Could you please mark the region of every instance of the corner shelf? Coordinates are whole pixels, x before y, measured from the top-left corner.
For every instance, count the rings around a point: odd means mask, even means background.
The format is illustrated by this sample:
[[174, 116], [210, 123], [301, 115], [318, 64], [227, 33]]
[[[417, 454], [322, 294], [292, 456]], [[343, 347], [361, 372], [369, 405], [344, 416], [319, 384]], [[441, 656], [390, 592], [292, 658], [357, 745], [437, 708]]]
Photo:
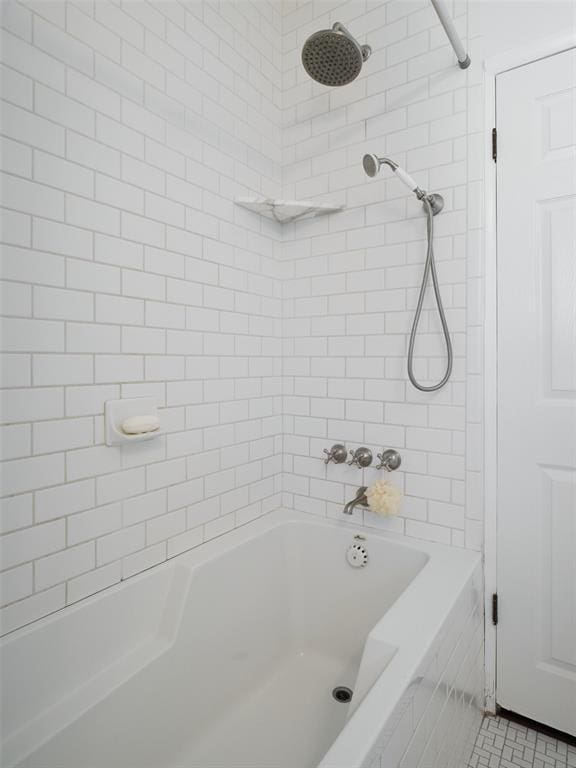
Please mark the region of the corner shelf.
[[340, 205], [307, 201], [286, 200], [252, 196], [250, 197], [239, 197], [234, 200], [235, 204], [282, 224], [304, 219], [342, 211], [345, 205]]

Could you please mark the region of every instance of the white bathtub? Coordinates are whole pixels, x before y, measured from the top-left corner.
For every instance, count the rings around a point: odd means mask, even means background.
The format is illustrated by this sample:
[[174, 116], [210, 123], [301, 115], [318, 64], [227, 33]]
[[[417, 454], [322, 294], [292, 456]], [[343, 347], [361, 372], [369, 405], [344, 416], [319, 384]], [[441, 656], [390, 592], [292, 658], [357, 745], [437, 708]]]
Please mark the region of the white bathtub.
[[[478, 715], [482, 691], [479, 556], [470, 552], [406, 540], [387, 534], [280, 510], [4, 638], [0, 649], [2, 668], [2, 767], [9, 768], [314, 768], [386, 767], [419, 765], [461, 768]], [[351, 568], [345, 554], [359, 533], [370, 557], [365, 568]], [[337, 685], [355, 689], [351, 705], [337, 702], [331, 695]]]

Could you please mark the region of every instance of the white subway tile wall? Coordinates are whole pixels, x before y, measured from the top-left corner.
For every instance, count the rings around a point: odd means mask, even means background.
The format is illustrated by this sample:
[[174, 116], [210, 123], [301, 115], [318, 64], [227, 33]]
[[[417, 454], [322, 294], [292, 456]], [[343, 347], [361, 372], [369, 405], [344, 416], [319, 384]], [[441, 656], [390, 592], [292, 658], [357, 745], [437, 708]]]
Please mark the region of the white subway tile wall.
[[[388, 521], [356, 511], [354, 521], [456, 546], [481, 548], [482, 343], [479, 185], [481, 69], [460, 71], [427, 0], [134, 2], [27, 3], [8, 0], [2, 3], [2, 315], [2, 508], [3, 627], [6, 632], [87, 596], [283, 504], [313, 514], [341, 517], [343, 503], [382, 472], [322, 464], [323, 449], [335, 442], [401, 450], [403, 466], [389, 478], [406, 492], [400, 517]], [[416, 201], [386, 172], [371, 181], [361, 171], [363, 152], [391, 155], [428, 187], [445, 195], [446, 211], [436, 219], [438, 268], [455, 350], [454, 373], [448, 387], [434, 395], [417, 393], [406, 381], [405, 354], [424, 259], [425, 221]], [[327, 89], [306, 78], [298, 54], [307, 35], [338, 20], [375, 50], [359, 79], [344, 89]], [[155, 441], [126, 448], [104, 446], [103, 410], [106, 399], [155, 396], [166, 433]], [[248, 194], [315, 199], [347, 204], [344, 212], [282, 227], [233, 205], [233, 197]], [[416, 371], [424, 379], [440, 378], [444, 363], [438, 320], [429, 297], [421, 322]], [[462, 36], [467, 39], [467, 0], [449, 3]]]
[[[469, 151], [481, 152], [481, 67], [460, 71], [429, 1], [395, 0], [339, 3], [311, 1], [284, 5], [283, 129], [284, 197], [304, 197], [347, 204], [343, 213], [285, 227], [284, 257], [284, 505], [301, 510], [342, 519], [342, 504], [383, 472], [323, 464], [317, 458], [335, 442], [344, 442], [350, 450], [366, 444], [375, 454], [385, 448], [397, 448], [403, 457], [401, 469], [384, 477], [402, 488], [405, 495], [400, 516], [386, 521], [363, 509], [353, 514], [357, 522], [455, 546], [481, 548], [482, 321], [470, 296], [481, 290], [479, 194], [470, 195], [470, 188], [481, 184], [482, 167]], [[424, 188], [442, 193], [447, 207], [435, 220], [435, 249], [440, 283], [455, 353], [453, 374], [447, 386], [437, 393], [418, 393], [406, 379], [406, 350], [426, 253], [426, 220], [419, 203], [386, 168], [373, 180], [364, 175], [361, 160], [365, 152], [391, 157], [413, 174]], [[300, 50], [308, 35], [337, 21], [343, 22], [362, 43], [370, 43], [373, 53], [357, 80], [347, 87], [327, 89], [308, 78], [300, 63]], [[429, 384], [443, 377], [445, 361], [440, 325], [429, 290], [419, 329], [415, 368], [418, 378]], [[468, 2], [448, 3], [465, 45], [468, 39]]]
[[[234, 195], [281, 193], [282, 8], [276, 3], [18, 2], [2, 1], [2, 276], [3, 426], [2, 430], [1, 587], [3, 632], [9, 631], [105, 588], [280, 505], [282, 440], [280, 229], [232, 205]], [[125, 448], [104, 446], [103, 410], [106, 399], [155, 396], [166, 433], [155, 441]]]

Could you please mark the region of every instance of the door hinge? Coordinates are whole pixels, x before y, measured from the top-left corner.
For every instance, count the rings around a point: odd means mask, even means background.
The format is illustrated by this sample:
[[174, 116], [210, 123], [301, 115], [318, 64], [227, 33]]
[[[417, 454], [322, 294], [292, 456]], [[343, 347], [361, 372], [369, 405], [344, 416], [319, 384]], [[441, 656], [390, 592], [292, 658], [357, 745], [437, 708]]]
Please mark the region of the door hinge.
[[499, 619], [498, 607], [499, 609], [498, 602], [498, 596], [496, 592], [492, 596], [492, 623], [495, 627], [498, 623]]
[[497, 129], [493, 127], [492, 132], [492, 157], [495, 162], [497, 161]]

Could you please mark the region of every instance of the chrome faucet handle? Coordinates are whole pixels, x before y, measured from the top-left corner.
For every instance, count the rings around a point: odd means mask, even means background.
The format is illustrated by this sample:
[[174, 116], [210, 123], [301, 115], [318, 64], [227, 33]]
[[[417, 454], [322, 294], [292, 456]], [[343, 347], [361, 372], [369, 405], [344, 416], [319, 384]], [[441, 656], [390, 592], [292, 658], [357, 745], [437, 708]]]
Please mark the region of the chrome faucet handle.
[[384, 469], [387, 471], [393, 471], [399, 468], [401, 464], [401, 457], [397, 450], [391, 449], [381, 451], [383, 452], [376, 455], [380, 462], [375, 468], [378, 469]]
[[361, 447], [355, 450], [350, 450], [351, 460], [346, 463], [350, 466], [354, 465], [363, 468], [368, 467], [372, 463], [373, 457], [372, 451], [368, 448], [364, 447]]
[[342, 444], [334, 444], [330, 450], [324, 449], [323, 451], [327, 456], [324, 462], [326, 465], [331, 462], [338, 464], [344, 463], [346, 459], [347, 455], [347, 451], [346, 447]]

